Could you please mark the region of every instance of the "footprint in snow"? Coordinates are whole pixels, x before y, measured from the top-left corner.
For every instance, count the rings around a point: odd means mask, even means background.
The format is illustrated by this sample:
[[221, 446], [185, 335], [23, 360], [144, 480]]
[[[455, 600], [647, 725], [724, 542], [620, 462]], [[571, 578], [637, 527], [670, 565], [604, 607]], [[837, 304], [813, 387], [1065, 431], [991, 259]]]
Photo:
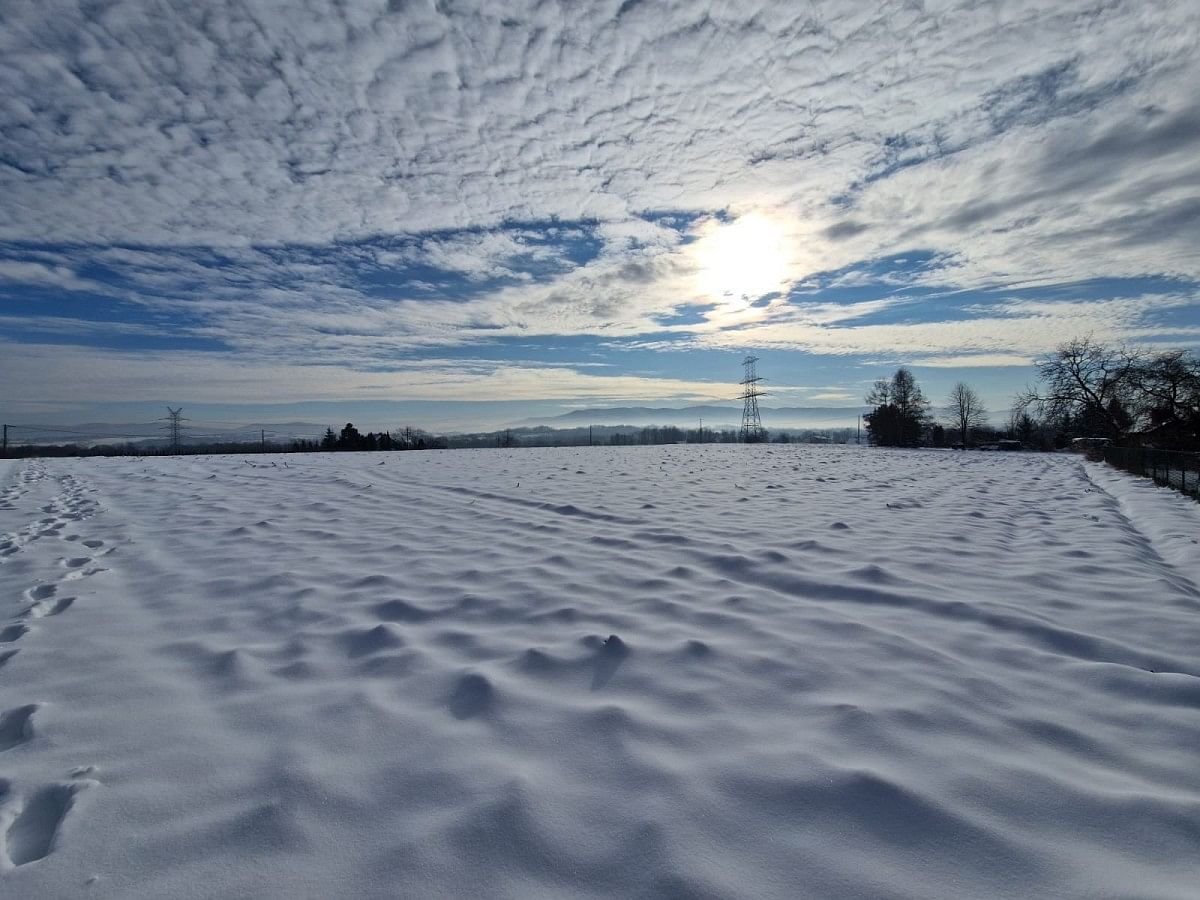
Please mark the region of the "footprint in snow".
[[40, 584], [28, 590], [26, 594], [29, 600], [34, 602], [46, 600], [52, 597], [57, 593], [58, 587], [54, 584]]
[[34, 734], [32, 719], [39, 706], [38, 704], [28, 704], [7, 711], [0, 715], [0, 753], [27, 742], [33, 738]]
[[493, 704], [495, 697], [495, 691], [490, 681], [479, 673], [467, 673], [459, 679], [449, 701], [449, 708], [454, 717], [460, 719], [473, 718], [486, 712]]
[[85, 569], [73, 569], [67, 572], [62, 580], [64, 583], [95, 575], [108, 570], [104, 567], [100, 566], [92, 566]]
[[628, 646], [615, 634], [600, 642], [590, 641], [595, 647], [595, 652], [591, 690], [596, 691], [607, 685], [630, 652]]
[[18, 640], [29, 631], [28, 626], [22, 623], [17, 623], [8, 626], [0, 630], [0, 643], [11, 643]]
[[75, 601], [75, 597], [63, 597], [51, 603], [45, 601], [36, 603], [25, 610], [24, 616], [28, 618], [41, 618], [59, 615], [71, 607]]
[[21, 808], [9, 826], [4, 837], [4, 852], [12, 866], [17, 867], [45, 858], [55, 849], [63, 823], [73, 807], [80, 792], [97, 783], [91, 780], [48, 785], [35, 792]]

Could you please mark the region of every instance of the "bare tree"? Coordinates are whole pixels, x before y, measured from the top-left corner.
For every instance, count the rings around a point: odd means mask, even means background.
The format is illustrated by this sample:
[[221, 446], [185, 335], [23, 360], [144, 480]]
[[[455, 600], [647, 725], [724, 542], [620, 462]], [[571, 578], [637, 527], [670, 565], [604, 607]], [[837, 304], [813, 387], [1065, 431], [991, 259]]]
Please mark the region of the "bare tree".
[[1117, 440], [1134, 424], [1130, 410], [1140, 356], [1138, 352], [1125, 349], [1113, 349], [1097, 343], [1090, 338], [1079, 338], [1060, 344], [1055, 353], [1036, 364], [1044, 389], [1028, 388], [1017, 400], [1022, 407], [1035, 406], [1043, 417], [1062, 422], [1072, 421], [1084, 430]]
[[1164, 421], [1185, 419], [1200, 407], [1200, 355], [1184, 350], [1171, 350], [1155, 354], [1138, 367], [1133, 377], [1137, 390], [1142, 394], [1141, 405], [1155, 424]]
[[958, 382], [952, 388], [947, 405], [952, 424], [959, 432], [961, 447], [966, 448], [970, 430], [988, 424], [988, 413], [978, 394], [965, 382]]

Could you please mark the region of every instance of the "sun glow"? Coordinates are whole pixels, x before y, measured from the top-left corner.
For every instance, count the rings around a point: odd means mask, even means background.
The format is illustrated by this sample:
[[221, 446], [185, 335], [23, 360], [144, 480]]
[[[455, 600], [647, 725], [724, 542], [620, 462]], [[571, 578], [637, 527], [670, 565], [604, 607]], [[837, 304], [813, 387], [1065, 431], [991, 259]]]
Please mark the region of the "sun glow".
[[762, 296], [785, 289], [790, 279], [788, 275], [790, 254], [786, 235], [780, 224], [766, 215], [750, 213], [730, 223], [709, 221], [693, 246], [693, 252], [698, 268], [698, 290], [713, 300], [734, 308], [745, 307]]

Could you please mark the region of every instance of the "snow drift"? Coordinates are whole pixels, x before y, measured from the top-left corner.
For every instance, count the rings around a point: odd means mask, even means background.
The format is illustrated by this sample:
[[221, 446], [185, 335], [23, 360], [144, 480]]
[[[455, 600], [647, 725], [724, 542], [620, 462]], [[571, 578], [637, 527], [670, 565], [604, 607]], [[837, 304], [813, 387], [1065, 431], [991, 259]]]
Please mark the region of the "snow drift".
[[1065, 456], [878, 451], [788, 446], [681, 446], [609, 449], [30, 461], [10, 470], [0, 489], [0, 579], [7, 617], [0, 626], [0, 895], [15, 897], [233, 897], [1153, 897], [1194, 898], [1200, 845], [1200, 594], [1179, 548], [1200, 532], [1200, 513], [1157, 491], [1115, 496], [1129, 481]]

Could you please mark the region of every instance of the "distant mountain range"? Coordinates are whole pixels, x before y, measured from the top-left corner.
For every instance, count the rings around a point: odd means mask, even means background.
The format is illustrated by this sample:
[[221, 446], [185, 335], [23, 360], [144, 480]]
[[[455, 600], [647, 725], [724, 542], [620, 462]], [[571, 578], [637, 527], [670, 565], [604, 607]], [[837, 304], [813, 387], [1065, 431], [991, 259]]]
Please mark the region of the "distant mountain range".
[[[105, 444], [140, 444], [150, 447], [168, 444], [167, 432], [163, 424], [143, 423], [90, 423], [49, 426], [35, 429], [13, 427], [8, 436], [13, 444], [76, 444], [90, 446]], [[306, 422], [269, 423], [220, 426], [184, 421], [182, 439], [185, 444], [214, 443], [246, 443], [259, 441], [264, 434], [269, 442], [283, 443], [296, 438], [314, 438], [323, 434], [327, 426]]]
[[[728, 406], [700, 405], [681, 408], [657, 407], [620, 407], [579, 409], [560, 415], [529, 419], [516, 424], [523, 426], [543, 426], [562, 428], [585, 426], [589, 424], [599, 425], [666, 426], [696, 427], [702, 418], [706, 428], [736, 428], [741, 425], [742, 407]], [[816, 429], [855, 427], [859, 415], [869, 411], [868, 407], [764, 407], [759, 408], [763, 424], [765, 428]]]
[[[674, 426], [695, 429], [703, 419], [704, 427], [718, 430], [739, 428], [741, 419], [741, 406], [699, 405], [680, 408], [632, 406], [577, 409], [561, 414], [509, 423], [512, 428], [576, 429], [590, 426]], [[35, 430], [14, 427], [9, 434], [11, 444], [77, 444], [86, 446], [131, 444], [160, 447], [168, 443], [167, 431], [162, 423], [91, 423], [46, 426]], [[329, 425], [303, 421], [250, 423], [241, 425], [216, 425], [199, 420], [184, 421], [183, 443], [187, 445], [222, 443], [257, 443], [265, 433], [267, 443], [285, 444], [296, 438], [319, 439]], [[762, 424], [769, 430], [829, 429], [854, 427], [860, 414], [869, 411], [867, 407], [761, 407]], [[473, 429], [454, 428], [445, 430], [453, 433], [466, 433]], [[496, 428], [474, 429], [490, 432]]]

